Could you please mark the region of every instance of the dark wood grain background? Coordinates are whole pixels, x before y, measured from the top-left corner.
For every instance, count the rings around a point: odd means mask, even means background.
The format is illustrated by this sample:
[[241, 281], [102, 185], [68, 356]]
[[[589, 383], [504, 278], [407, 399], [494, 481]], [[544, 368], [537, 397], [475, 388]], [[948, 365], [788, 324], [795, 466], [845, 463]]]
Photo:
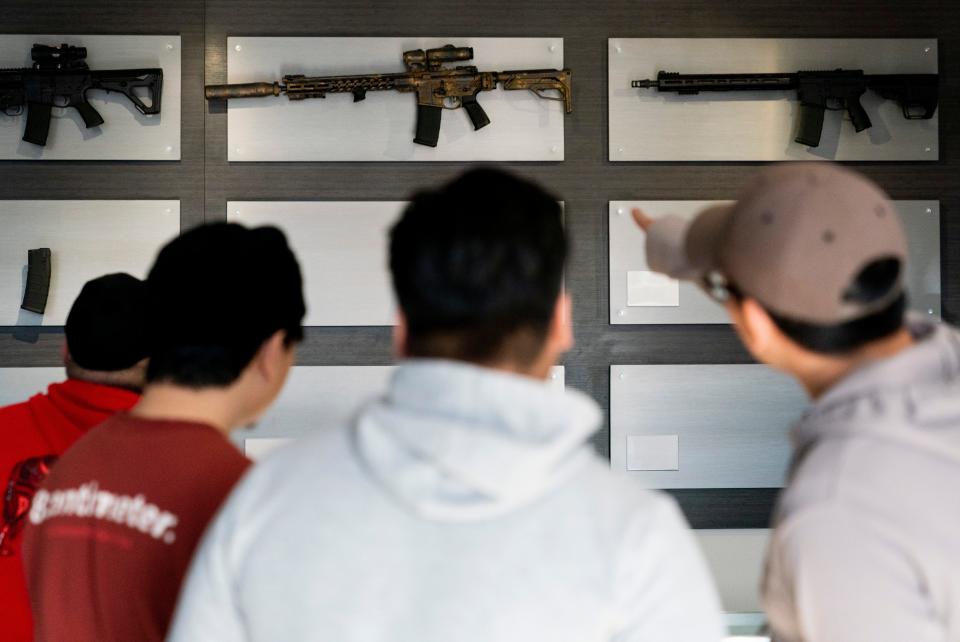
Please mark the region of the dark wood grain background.
[[[960, 3], [949, 1], [829, 0], [668, 0], [589, 2], [582, 0], [490, 0], [485, 2], [308, 0], [7, 0], [0, 5], [0, 33], [177, 34], [182, 35], [182, 160], [178, 162], [0, 162], [0, 199], [180, 199], [183, 227], [226, 218], [226, 200], [403, 200], [414, 190], [452, 177], [464, 167], [459, 163], [227, 163], [226, 158], [226, 113], [208, 110], [202, 95], [202, 84], [226, 81], [226, 37], [233, 35], [371, 36], [465, 36], [564, 37], [565, 62], [574, 72], [575, 113], [566, 119], [566, 162], [506, 164], [509, 168], [545, 184], [564, 199], [574, 249], [567, 282], [575, 299], [577, 346], [566, 358], [567, 384], [589, 393], [608, 410], [610, 364], [702, 364], [750, 362], [729, 328], [705, 326], [611, 326], [608, 322], [607, 204], [608, 200], [729, 199], [757, 166], [753, 163], [611, 163], [607, 161], [607, 39], [611, 37], [918, 37], [940, 39], [940, 162], [852, 164], [881, 183], [895, 199], [937, 199], [941, 201], [944, 315], [953, 322], [960, 316], [960, 81]], [[695, 528], [765, 527], [776, 489], [762, 490], [694, 490], [674, 492]], [[310, 328], [298, 360], [301, 365], [380, 365], [390, 363], [390, 331], [386, 328]], [[58, 365], [62, 333], [57, 329], [32, 330], [0, 328], [0, 367]], [[598, 452], [608, 454], [608, 422], [594, 439]]]

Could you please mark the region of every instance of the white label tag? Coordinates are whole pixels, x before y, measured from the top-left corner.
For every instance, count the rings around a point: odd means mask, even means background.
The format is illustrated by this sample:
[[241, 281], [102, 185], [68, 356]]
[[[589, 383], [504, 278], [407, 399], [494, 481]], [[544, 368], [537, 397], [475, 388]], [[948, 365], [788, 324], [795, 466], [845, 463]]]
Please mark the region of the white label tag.
[[628, 307], [679, 307], [679, 281], [670, 278], [661, 274], [650, 271], [628, 271], [627, 276], [627, 285], [628, 289], [627, 302]]
[[679, 470], [679, 435], [629, 435], [627, 439], [627, 470], [634, 471], [664, 471]]

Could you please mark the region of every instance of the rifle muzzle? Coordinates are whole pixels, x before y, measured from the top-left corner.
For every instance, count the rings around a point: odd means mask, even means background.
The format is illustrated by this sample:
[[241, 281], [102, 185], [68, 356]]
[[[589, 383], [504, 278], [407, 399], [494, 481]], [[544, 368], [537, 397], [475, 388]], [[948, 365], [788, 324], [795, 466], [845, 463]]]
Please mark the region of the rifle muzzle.
[[207, 85], [205, 88], [205, 97], [209, 100], [274, 96], [278, 96], [282, 93], [280, 83], [276, 82], [271, 83], [263, 82], [258, 83], [229, 84], [225, 85]]

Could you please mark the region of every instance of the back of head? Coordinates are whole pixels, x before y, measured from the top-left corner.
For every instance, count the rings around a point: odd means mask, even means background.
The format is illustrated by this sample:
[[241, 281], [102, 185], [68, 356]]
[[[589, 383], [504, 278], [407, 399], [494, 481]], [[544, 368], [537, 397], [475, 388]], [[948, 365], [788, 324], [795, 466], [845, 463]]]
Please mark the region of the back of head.
[[184, 233], [161, 250], [147, 279], [149, 296], [148, 313], [151, 344], [147, 381], [169, 383], [190, 388], [225, 387], [236, 381], [265, 341], [277, 331], [284, 332], [288, 344], [302, 339], [301, 321], [305, 313], [300, 270], [282, 232], [272, 226], [249, 229], [239, 225], [222, 223], [202, 226]]
[[558, 200], [533, 183], [493, 169], [474, 169], [438, 189], [417, 193], [390, 235], [390, 266], [396, 295], [407, 324], [406, 355], [414, 357], [444, 358], [486, 364], [505, 360], [522, 364], [532, 363], [541, 351], [560, 295], [567, 244]]
[[87, 282], [72, 305], [66, 321], [65, 330], [67, 345], [66, 367], [69, 378], [121, 387], [138, 388], [143, 384], [142, 362], [148, 355], [148, 335], [146, 325], [146, 287], [144, 282], [128, 274], [116, 273], [103, 276]]

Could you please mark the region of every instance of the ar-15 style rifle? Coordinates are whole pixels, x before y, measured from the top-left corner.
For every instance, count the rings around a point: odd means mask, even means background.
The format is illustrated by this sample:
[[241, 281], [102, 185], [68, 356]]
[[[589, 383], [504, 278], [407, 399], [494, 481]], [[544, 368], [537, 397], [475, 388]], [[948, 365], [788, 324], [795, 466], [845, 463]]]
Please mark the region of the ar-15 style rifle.
[[[52, 107], [73, 107], [78, 111], [88, 129], [104, 123], [103, 117], [87, 102], [86, 93], [92, 89], [123, 93], [142, 114], [160, 114], [162, 89], [162, 69], [156, 68], [94, 71], [90, 69], [85, 61], [87, 49], [63, 44], [58, 48], [36, 44], [31, 49], [32, 68], [0, 70], [0, 111], [12, 116], [22, 114], [24, 104], [27, 108], [27, 119], [23, 140], [41, 146], [45, 145], [48, 137]], [[150, 105], [145, 104], [134, 91], [145, 88], [150, 97]]]
[[904, 119], [932, 119], [938, 104], [938, 74], [867, 75], [861, 70], [836, 70], [832, 71], [801, 71], [796, 73], [716, 74], [685, 75], [663, 71], [659, 72], [656, 80], [634, 80], [630, 85], [635, 88], [655, 88], [660, 92], [674, 92], [682, 95], [697, 94], [702, 92], [751, 91], [777, 91], [796, 90], [801, 106], [799, 127], [796, 142], [816, 148], [820, 142], [825, 110], [847, 110], [856, 131], [860, 132], [872, 126], [869, 116], [860, 103], [860, 98], [869, 88], [884, 98], [897, 101], [901, 105]]
[[[415, 143], [433, 147], [437, 146], [443, 109], [464, 108], [476, 131], [491, 122], [477, 100], [478, 92], [495, 90], [499, 84], [505, 90], [529, 90], [542, 99], [563, 101], [566, 114], [572, 112], [571, 70], [526, 70], [495, 72], [481, 72], [474, 66], [443, 67], [444, 63], [472, 60], [473, 48], [447, 45], [442, 48], [406, 51], [402, 57], [408, 71], [400, 73], [344, 76], [308, 77], [301, 75], [287, 75], [279, 82], [267, 82], [205, 86], [206, 99], [227, 99], [287, 95], [288, 99], [324, 98], [329, 93], [352, 93], [355, 102], [365, 99], [367, 91], [394, 91], [416, 93], [418, 108]], [[559, 96], [549, 95], [549, 91], [559, 92]]]

